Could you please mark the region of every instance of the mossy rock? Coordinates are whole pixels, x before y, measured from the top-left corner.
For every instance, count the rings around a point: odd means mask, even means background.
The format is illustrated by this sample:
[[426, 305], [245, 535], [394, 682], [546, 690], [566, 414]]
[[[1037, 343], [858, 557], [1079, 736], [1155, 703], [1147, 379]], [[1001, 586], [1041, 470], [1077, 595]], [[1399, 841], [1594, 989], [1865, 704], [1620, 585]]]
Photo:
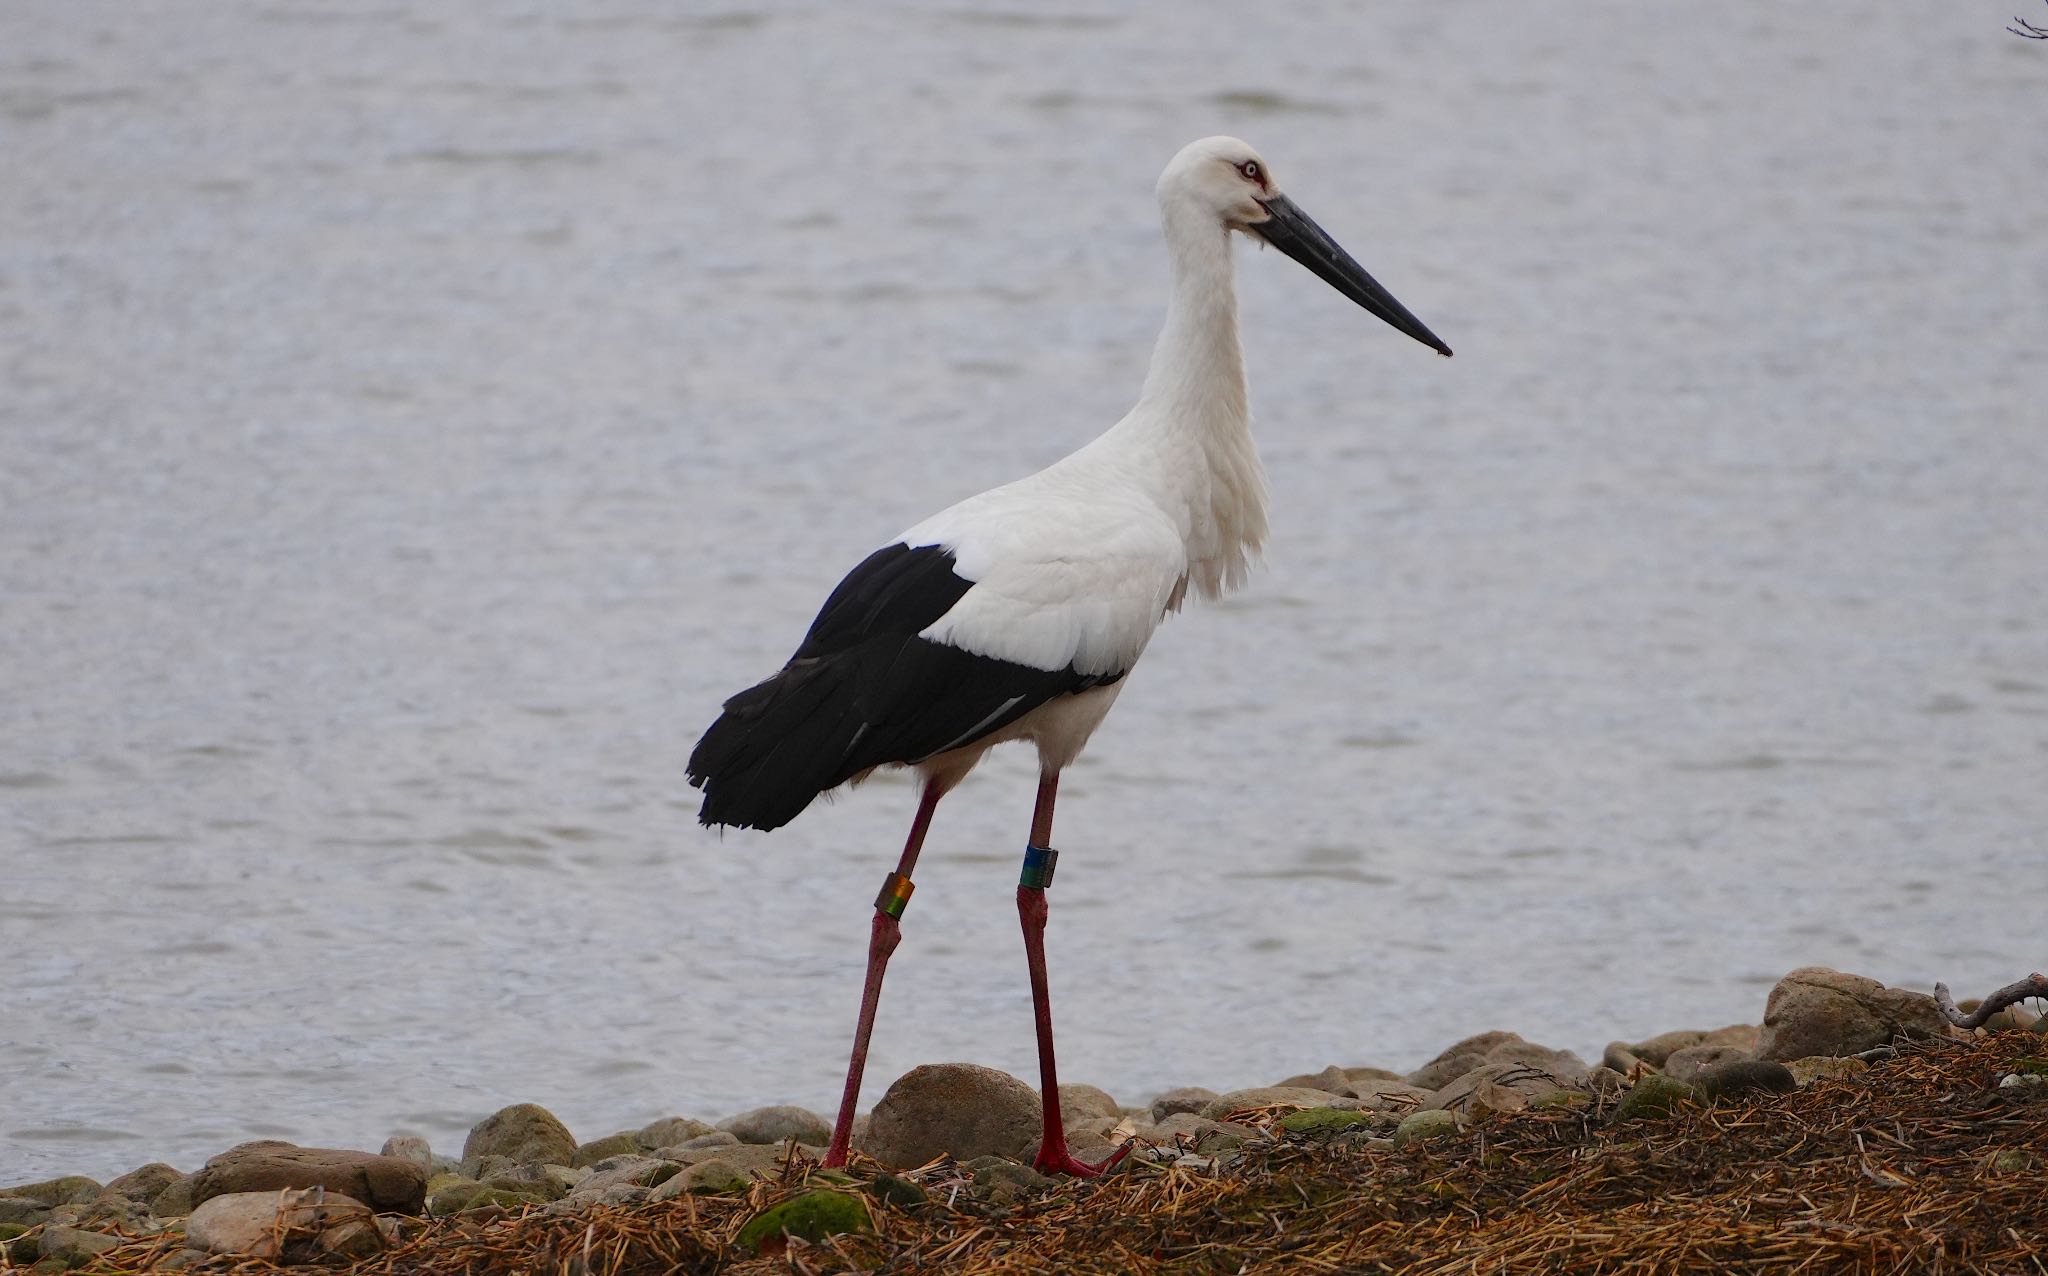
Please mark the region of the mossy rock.
[[1291, 1112], [1278, 1121], [1279, 1128], [1292, 1134], [1307, 1136], [1327, 1136], [1360, 1127], [1371, 1126], [1375, 1115], [1366, 1111], [1329, 1108], [1312, 1108]]
[[1994, 1151], [1984, 1158], [1984, 1167], [1991, 1172], [2004, 1174], [2024, 1172], [2032, 1167], [2033, 1156], [2027, 1150], [2016, 1148], [2006, 1148]]
[[1403, 1147], [1416, 1143], [1455, 1136], [1461, 1129], [1456, 1114], [1442, 1109], [1429, 1109], [1413, 1113], [1402, 1120], [1392, 1136], [1394, 1146]]
[[43, 1181], [0, 1188], [0, 1194], [31, 1199], [51, 1207], [68, 1204], [83, 1204], [97, 1198], [103, 1190], [103, 1185], [96, 1180], [80, 1175], [73, 1175]]
[[1680, 1103], [1695, 1101], [1697, 1095], [1693, 1086], [1661, 1074], [1649, 1074], [1638, 1080], [1617, 1106], [1614, 1115], [1616, 1121], [1659, 1119], [1669, 1116]]
[[595, 1166], [599, 1162], [611, 1157], [627, 1154], [642, 1154], [645, 1150], [636, 1132], [622, 1132], [578, 1146], [569, 1161], [572, 1168], [583, 1168]]
[[797, 1237], [809, 1241], [818, 1241], [832, 1235], [873, 1230], [867, 1206], [859, 1197], [837, 1191], [818, 1189], [782, 1202], [759, 1213], [742, 1228], [737, 1238], [739, 1244], [760, 1254], [781, 1247], [786, 1237]]
[[445, 1216], [471, 1210], [494, 1207], [517, 1211], [531, 1205], [546, 1204], [546, 1198], [540, 1194], [508, 1190], [476, 1182], [451, 1182], [428, 1196], [427, 1207], [434, 1216]]

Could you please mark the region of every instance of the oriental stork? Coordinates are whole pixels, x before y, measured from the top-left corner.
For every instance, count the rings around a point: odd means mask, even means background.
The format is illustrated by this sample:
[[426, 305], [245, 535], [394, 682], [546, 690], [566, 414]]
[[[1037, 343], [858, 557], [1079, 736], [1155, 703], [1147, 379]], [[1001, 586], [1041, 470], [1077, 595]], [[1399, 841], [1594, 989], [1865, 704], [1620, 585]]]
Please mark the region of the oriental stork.
[[1105, 433], [1046, 469], [952, 505], [876, 549], [834, 588], [794, 654], [774, 676], [729, 698], [688, 761], [689, 780], [703, 790], [702, 823], [772, 831], [799, 815], [818, 795], [888, 765], [914, 768], [921, 780], [920, 798], [900, 860], [877, 899], [855, 1040], [826, 1165], [844, 1164], [884, 970], [897, 943], [913, 870], [936, 805], [994, 744], [1025, 739], [1036, 745], [1041, 771], [1017, 898], [1034, 1004], [1044, 1114], [1037, 1169], [1089, 1177], [1105, 1169], [1070, 1156], [1062, 1127], [1043, 947], [1052, 866], [1051, 829], [1058, 779], [1102, 721], [1156, 628], [1192, 591], [1214, 599], [1244, 582], [1267, 530], [1265, 478], [1253, 443], [1234, 288], [1233, 232], [1274, 245], [1370, 313], [1446, 357], [1452, 352], [1283, 193], [1264, 159], [1242, 140], [1214, 136], [1186, 145], [1165, 168], [1156, 189], [1172, 266], [1171, 302], [1136, 407]]

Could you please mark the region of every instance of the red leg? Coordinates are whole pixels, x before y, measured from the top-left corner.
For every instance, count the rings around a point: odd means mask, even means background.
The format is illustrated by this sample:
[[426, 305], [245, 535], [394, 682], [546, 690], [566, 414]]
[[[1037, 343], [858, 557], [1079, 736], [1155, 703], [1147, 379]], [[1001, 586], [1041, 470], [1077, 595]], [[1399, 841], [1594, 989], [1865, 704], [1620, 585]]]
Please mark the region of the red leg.
[[1034, 1168], [1043, 1173], [1062, 1173], [1080, 1177], [1094, 1177], [1114, 1166], [1131, 1150], [1128, 1142], [1099, 1165], [1073, 1159], [1067, 1147], [1059, 1098], [1044, 949], [1044, 935], [1048, 914], [1044, 888], [1051, 875], [1050, 828], [1058, 774], [1042, 775], [1032, 827], [1032, 851], [1045, 851], [1042, 867], [1039, 856], [1027, 853], [1026, 882], [1017, 888], [1017, 904], [1022, 928], [1033, 1000], [1040, 1069], [1042, 1112], [1042, 1137]]
[[[888, 960], [900, 941], [899, 913], [909, 890], [909, 880], [937, 802], [947, 787], [931, 779], [926, 784], [896, 873], [888, 881], [873, 918], [865, 981], [846, 1082], [829, 1149], [822, 1164], [826, 1167], [844, 1166], [850, 1149], [851, 1132], [884, 974]], [[895, 894], [894, 913], [885, 907]]]

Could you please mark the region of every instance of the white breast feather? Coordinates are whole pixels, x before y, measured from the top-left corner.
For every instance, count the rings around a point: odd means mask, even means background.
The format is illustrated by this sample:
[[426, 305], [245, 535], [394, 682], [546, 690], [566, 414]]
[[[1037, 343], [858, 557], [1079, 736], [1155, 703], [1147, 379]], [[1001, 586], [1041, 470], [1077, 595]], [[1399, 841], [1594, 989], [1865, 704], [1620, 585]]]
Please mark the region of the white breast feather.
[[911, 528], [902, 538], [909, 545], [942, 545], [955, 555], [957, 573], [975, 583], [949, 611], [919, 636], [983, 655], [1050, 670], [1068, 667], [1090, 674], [1122, 673], [1135, 664], [1187, 573], [1186, 551], [1174, 522], [1135, 489], [1057, 467], [968, 499]]

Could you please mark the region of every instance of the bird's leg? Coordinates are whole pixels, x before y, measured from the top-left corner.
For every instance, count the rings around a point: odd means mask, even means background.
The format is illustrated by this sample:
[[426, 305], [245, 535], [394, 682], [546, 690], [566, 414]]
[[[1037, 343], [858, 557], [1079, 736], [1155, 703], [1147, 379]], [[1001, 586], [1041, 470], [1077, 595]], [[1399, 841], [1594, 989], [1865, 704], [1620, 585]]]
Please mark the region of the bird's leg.
[[843, 1167], [850, 1149], [852, 1127], [885, 968], [900, 939], [899, 919], [914, 888], [910, 878], [937, 802], [948, 786], [935, 779], [927, 780], [897, 870], [888, 876], [876, 901], [862, 998], [843, 1096], [823, 1167]]
[[1048, 846], [1058, 777], [1056, 771], [1042, 774], [1017, 896], [1033, 999], [1041, 1081], [1042, 1139], [1033, 1167], [1042, 1173], [1063, 1173], [1081, 1177], [1097, 1176], [1127, 1156], [1132, 1146], [1128, 1141], [1105, 1161], [1095, 1165], [1074, 1159], [1067, 1149], [1058, 1087], [1044, 953], [1044, 934], [1049, 910], [1044, 893], [1052, 878], [1058, 854]]

